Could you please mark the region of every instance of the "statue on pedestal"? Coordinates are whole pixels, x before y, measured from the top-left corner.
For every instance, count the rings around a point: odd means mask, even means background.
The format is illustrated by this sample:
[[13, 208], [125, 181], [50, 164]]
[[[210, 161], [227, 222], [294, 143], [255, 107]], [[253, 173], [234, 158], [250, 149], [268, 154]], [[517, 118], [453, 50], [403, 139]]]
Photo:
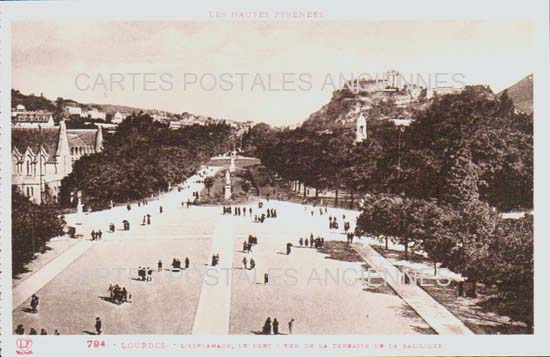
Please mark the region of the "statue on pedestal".
[[367, 123], [365, 118], [362, 113], [356, 120], [356, 134], [355, 143], [358, 143], [363, 141], [367, 139]]
[[225, 176], [225, 184], [227, 185], [231, 185], [231, 177], [229, 171], [226, 171]]
[[231, 183], [231, 179], [230, 172], [226, 170], [225, 177], [224, 196], [225, 199], [230, 199], [231, 197], [232, 192]]
[[82, 195], [82, 193], [83, 192], [79, 191], [77, 193], [77, 213], [79, 214], [83, 213]]

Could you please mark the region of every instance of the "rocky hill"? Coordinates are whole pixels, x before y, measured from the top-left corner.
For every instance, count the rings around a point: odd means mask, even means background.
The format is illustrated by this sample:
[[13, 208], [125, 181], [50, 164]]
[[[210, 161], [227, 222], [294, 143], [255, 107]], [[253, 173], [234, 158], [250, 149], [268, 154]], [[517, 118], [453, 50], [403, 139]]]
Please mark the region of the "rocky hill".
[[366, 114], [369, 120], [376, 120], [406, 118], [413, 118], [417, 112], [427, 106], [426, 90], [414, 85], [399, 84], [386, 77], [381, 80], [362, 80], [346, 83], [343, 88], [334, 92], [329, 102], [311, 115], [304, 122], [302, 126], [314, 130], [328, 130], [340, 127], [351, 127], [360, 113]]
[[[396, 71], [388, 71], [384, 80], [363, 80], [346, 83], [343, 88], [334, 92], [329, 102], [313, 113], [303, 122], [302, 126], [311, 130], [322, 131], [345, 127], [353, 127], [356, 119], [361, 112], [370, 120], [407, 119], [414, 119], [420, 111], [427, 107], [432, 97], [428, 98], [426, 89], [409, 84], [401, 84], [392, 80], [391, 75], [395, 75]], [[533, 104], [533, 76], [530, 75], [507, 89], [510, 97], [519, 111], [531, 113]], [[466, 87], [478, 93], [494, 99], [503, 93], [494, 94], [488, 85], [472, 85]], [[434, 90], [438, 96], [461, 92], [463, 88]]]
[[533, 113], [533, 75], [531, 74], [521, 80], [508, 88], [498, 93], [499, 96], [506, 90], [516, 109], [519, 111], [526, 113]]

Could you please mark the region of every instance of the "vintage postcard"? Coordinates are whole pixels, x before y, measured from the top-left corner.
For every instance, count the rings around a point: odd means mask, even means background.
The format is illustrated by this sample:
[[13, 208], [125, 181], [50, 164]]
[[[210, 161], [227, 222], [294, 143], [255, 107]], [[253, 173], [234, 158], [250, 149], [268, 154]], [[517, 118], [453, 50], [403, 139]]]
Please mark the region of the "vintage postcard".
[[259, 356], [492, 355], [540, 355], [550, 353], [549, 334], [548, 241], [546, 151], [548, 147], [548, 4], [541, 1], [509, 4], [494, 1], [450, 3], [427, 1], [329, 3], [129, 2], [8, 2], [0, 4], [1, 150], [2, 356]]

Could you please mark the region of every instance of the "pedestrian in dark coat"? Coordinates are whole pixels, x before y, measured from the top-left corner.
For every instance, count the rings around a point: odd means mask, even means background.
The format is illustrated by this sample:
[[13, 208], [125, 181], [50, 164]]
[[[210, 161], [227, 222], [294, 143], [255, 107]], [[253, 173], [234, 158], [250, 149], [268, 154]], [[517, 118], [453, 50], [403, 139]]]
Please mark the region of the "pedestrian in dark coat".
[[265, 322], [263, 328], [263, 334], [270, 335], [271, 333], [271, 327], [272, 329], [271, 323], [271, 319], [268, 317]]
[[95, 327], [97, 335], [100, 335], [102, 332], [102, 322], [99, 317], [96, 317]]
[[273, 322], [272, 326], [273, 324], [273, 334], [278, 335], [279, 333], [279, 324], [276, 318], [274, 318]]

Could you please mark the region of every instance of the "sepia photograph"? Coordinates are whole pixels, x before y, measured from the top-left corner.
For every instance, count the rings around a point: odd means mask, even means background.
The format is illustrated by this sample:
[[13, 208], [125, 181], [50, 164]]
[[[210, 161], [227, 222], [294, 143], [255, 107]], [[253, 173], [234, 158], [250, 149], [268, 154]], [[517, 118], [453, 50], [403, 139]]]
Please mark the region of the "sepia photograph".
[[435, 336], [536, 335], [534, 261], [534, 135], [535, 25], [530, 19], [428, 19], [354, 20], [327, 19], [323, 9], [263, 11], [209, 9], [206, 20], [55, 19], [19, 20], [10, 22], [11, 56], [9, 92], [10, 124], [3, 120], [2, 134], [10, 131], [11, 178], [2, 172], [2, 189], [11, 192], [11, 231], [8, 266], [1, 271], [11, 279], [10, 293], [11, 329], [1, 334], [15, 335], [17, 355], [28, 354], [41, 343], [30, 335], [59, 335], [48, 344], [69, 335], [81, 335], [91, 353], [102, 348], [184, 353], [214, 348], [206, 344], [196, 348], [152, 336], [233, 336], [244, 340], [223, 350], [246, 349], [246, 338], [264, 338], [272, 352], [285, 353], [294, 335], [321, 340], [327, 336], [356, 336], [353, 346], [327, 345], [338, 355], [360, 351], [392, 353], [371, 341], [361, 345], [361, 336], [412, 337], [398, 347], [442, 353]]

